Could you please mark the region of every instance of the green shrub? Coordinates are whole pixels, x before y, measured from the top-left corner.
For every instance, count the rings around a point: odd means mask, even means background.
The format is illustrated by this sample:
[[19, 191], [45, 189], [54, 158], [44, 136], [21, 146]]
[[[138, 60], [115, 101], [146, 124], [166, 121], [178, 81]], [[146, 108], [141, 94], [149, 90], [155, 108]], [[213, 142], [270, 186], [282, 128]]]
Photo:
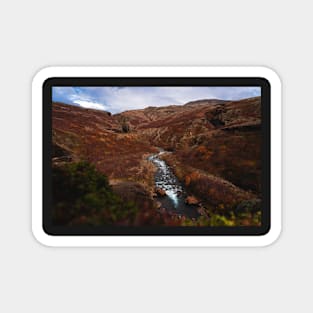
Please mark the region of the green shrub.
[[210, 226], [235, 226], [235, 221], [222, 215], [215, 214], [211, 216], [210, 222]]
[[111, 224], [114, 223], [127, 224], [132, 223], [138, 210], [133, 203], [124, 201], [113, 192], [109, 184], [107, 177], [96, 171], [94, 166], [86, 162], [81, 162], [77, 163], [71, 163], [61, 166], [54, 167], [52, 175], [53, 179], [52, 195], [53, 209], [53, 220], [56, 225], [86, 224], [95, 225]]

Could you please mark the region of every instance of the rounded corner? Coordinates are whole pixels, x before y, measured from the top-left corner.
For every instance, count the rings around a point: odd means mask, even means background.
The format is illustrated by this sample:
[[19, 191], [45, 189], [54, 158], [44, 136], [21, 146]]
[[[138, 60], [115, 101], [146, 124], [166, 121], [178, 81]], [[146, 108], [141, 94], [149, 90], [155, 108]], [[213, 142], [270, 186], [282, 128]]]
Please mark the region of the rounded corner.
[[277, 243], [277, 242], [281, 237], [282, 232], [282, 228], [281, 226], [277, 226], [274, 228], [270, 227], [268, 231], [263, 235], [262, 236], [262, 241], [263, 241], [261, 245], [263, 247], [268, 247], [273, 245]]
[[45, 227], [44, 225], [38, 225], [33, 222], [32, 227], [32, 234], [35, 240], [40, 244], [46, 247], [51, 247], [55, 246], [53, 245], [51, 240], [54, 239], [51, 237], [53, 237]]
[[35, 72], [32, 79], [32, 83], [34, 87], [37, 87], [38, 85], [42, 85], [53, 76], [55, 71], [56, 67], [50, 66], [46, 67], [44, 67]]
[[282, 81], [280, 76], [276, 70], [270, 67], [266, 66], [260, 66], [258, 68], [263, 79], [267, 80], [271, 86], [273, 82], [274, 83], [280, 88], [282, 84]]

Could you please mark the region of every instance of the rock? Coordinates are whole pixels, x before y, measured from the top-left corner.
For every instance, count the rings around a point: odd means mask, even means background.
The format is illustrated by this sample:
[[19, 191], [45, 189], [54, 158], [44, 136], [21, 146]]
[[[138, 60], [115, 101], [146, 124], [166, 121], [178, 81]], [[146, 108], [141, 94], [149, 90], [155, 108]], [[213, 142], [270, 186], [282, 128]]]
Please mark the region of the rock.
[[160, 188], [156, 188], [156, 190], [155, 190], [157, 195], [159, 196], [163, 196], [161, 197], [166, 196], [166, 191], [165, 190]]
[[197, 205], [199, 204], [199, 200], [193, 196], [189, 196], [185, 199], [185, 203], [189, 205]]
[[156, 201], [156, 203], [157, 209], [161, 209], [162, 204], [160, 203], [162, 202]]

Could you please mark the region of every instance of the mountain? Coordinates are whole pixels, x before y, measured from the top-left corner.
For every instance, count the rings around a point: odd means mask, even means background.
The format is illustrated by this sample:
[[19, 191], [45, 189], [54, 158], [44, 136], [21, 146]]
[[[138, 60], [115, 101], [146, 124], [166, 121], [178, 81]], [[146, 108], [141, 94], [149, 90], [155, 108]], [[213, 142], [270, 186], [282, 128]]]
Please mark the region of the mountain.
[[163, 107], [150, 107], [140, 110], [132, 110], [113, 115], [108, 112], [82, 108], [60, 103], [53, 103], [52, 112], [53, 136], [53, 164], [57, 166], [67, 162], [74, 162], [85, 160], [95, 165], [96, 169], [107, 176], [116, 192], [129, 200], [135, 199], [139, 206], [144, 196], [155, 204], [155, 184], [154, 177], [156, 169], [154, 164], [147, 158], [161, 149], [169, 152], [159, 155], [175, 174], [190, 196], [197, 198], [208, 215], [213, 212], [234, 212], [243, 202], [252, 201], [254, 209], [261, 196], [261, 104], [260, 97], [235, 101], [226, 101], [214, 99], [193, 101], [182, 105], [174, 105]]
[[122, 116], [128, 119], [131, 126], [136, 129], [141, 129], [154, 127], [158, 127], [159, 123], [171, 123], [173, 119], [177, 120], [181, 119], [183, 121], [185, 116], [189, 114], [195, 115], [196, 111], [197, 110], [220, 104], [226, 103], [225, 101], [219, 100], [200, 100], [187, 103], [184, 105], [173, 105], [162, 107], [148, 107], [144, 109], [138, 110], [134, 110], [126, 111], [115, 116], [120, 117]]

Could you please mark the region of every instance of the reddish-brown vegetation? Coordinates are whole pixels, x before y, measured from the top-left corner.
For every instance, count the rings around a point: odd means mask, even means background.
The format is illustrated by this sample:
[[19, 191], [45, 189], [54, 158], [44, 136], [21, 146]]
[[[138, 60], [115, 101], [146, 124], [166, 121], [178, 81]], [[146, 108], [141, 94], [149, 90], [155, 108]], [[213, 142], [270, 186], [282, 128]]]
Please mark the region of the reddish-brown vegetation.
[[[151, 107], [141, 110], [128, 111], [115, 115], [106, 112], [76, 107], [55, 102], [52, 109], [54, 162], [85, 160], [95, 165], [97, 170], [108, 176], [115, 192], [125, 199], [132, 201], [146, 210], [156, 210], [157, 205], [152, 198], [154, 190], [154, 166], [146, 159], [149, 155], [156, 152], [159, 147], [173, 152], [162, 156], [172, 168], [178, 178], [190, 193], [210, 211], [235, 211], [238, 205], [244, 201], [252, 201], [261, 197], [261, 106], [259, 97], [237, 101], [205, 100], [190, 102], [183, 106]], [[236, 220], [236, 224], [250, 223], [254, 215], [240, 221]]]
[[53, 124], [53, 144], [63, 149], [73, 156], [74, 159], [82, 159], [93, 163], [99, 171], [104, 173], [110, 178], [125, 178], [140, 181], [152, 180], [151, 171], [152, 166], [145, 160], [146, 156], [157, 150], [135, 133], [123, 133], [122, 126], [117, 118], [110, 115], [106, 112], [88, 109], [88, 110], [58, 103], [54, 103], [52, 116]]

